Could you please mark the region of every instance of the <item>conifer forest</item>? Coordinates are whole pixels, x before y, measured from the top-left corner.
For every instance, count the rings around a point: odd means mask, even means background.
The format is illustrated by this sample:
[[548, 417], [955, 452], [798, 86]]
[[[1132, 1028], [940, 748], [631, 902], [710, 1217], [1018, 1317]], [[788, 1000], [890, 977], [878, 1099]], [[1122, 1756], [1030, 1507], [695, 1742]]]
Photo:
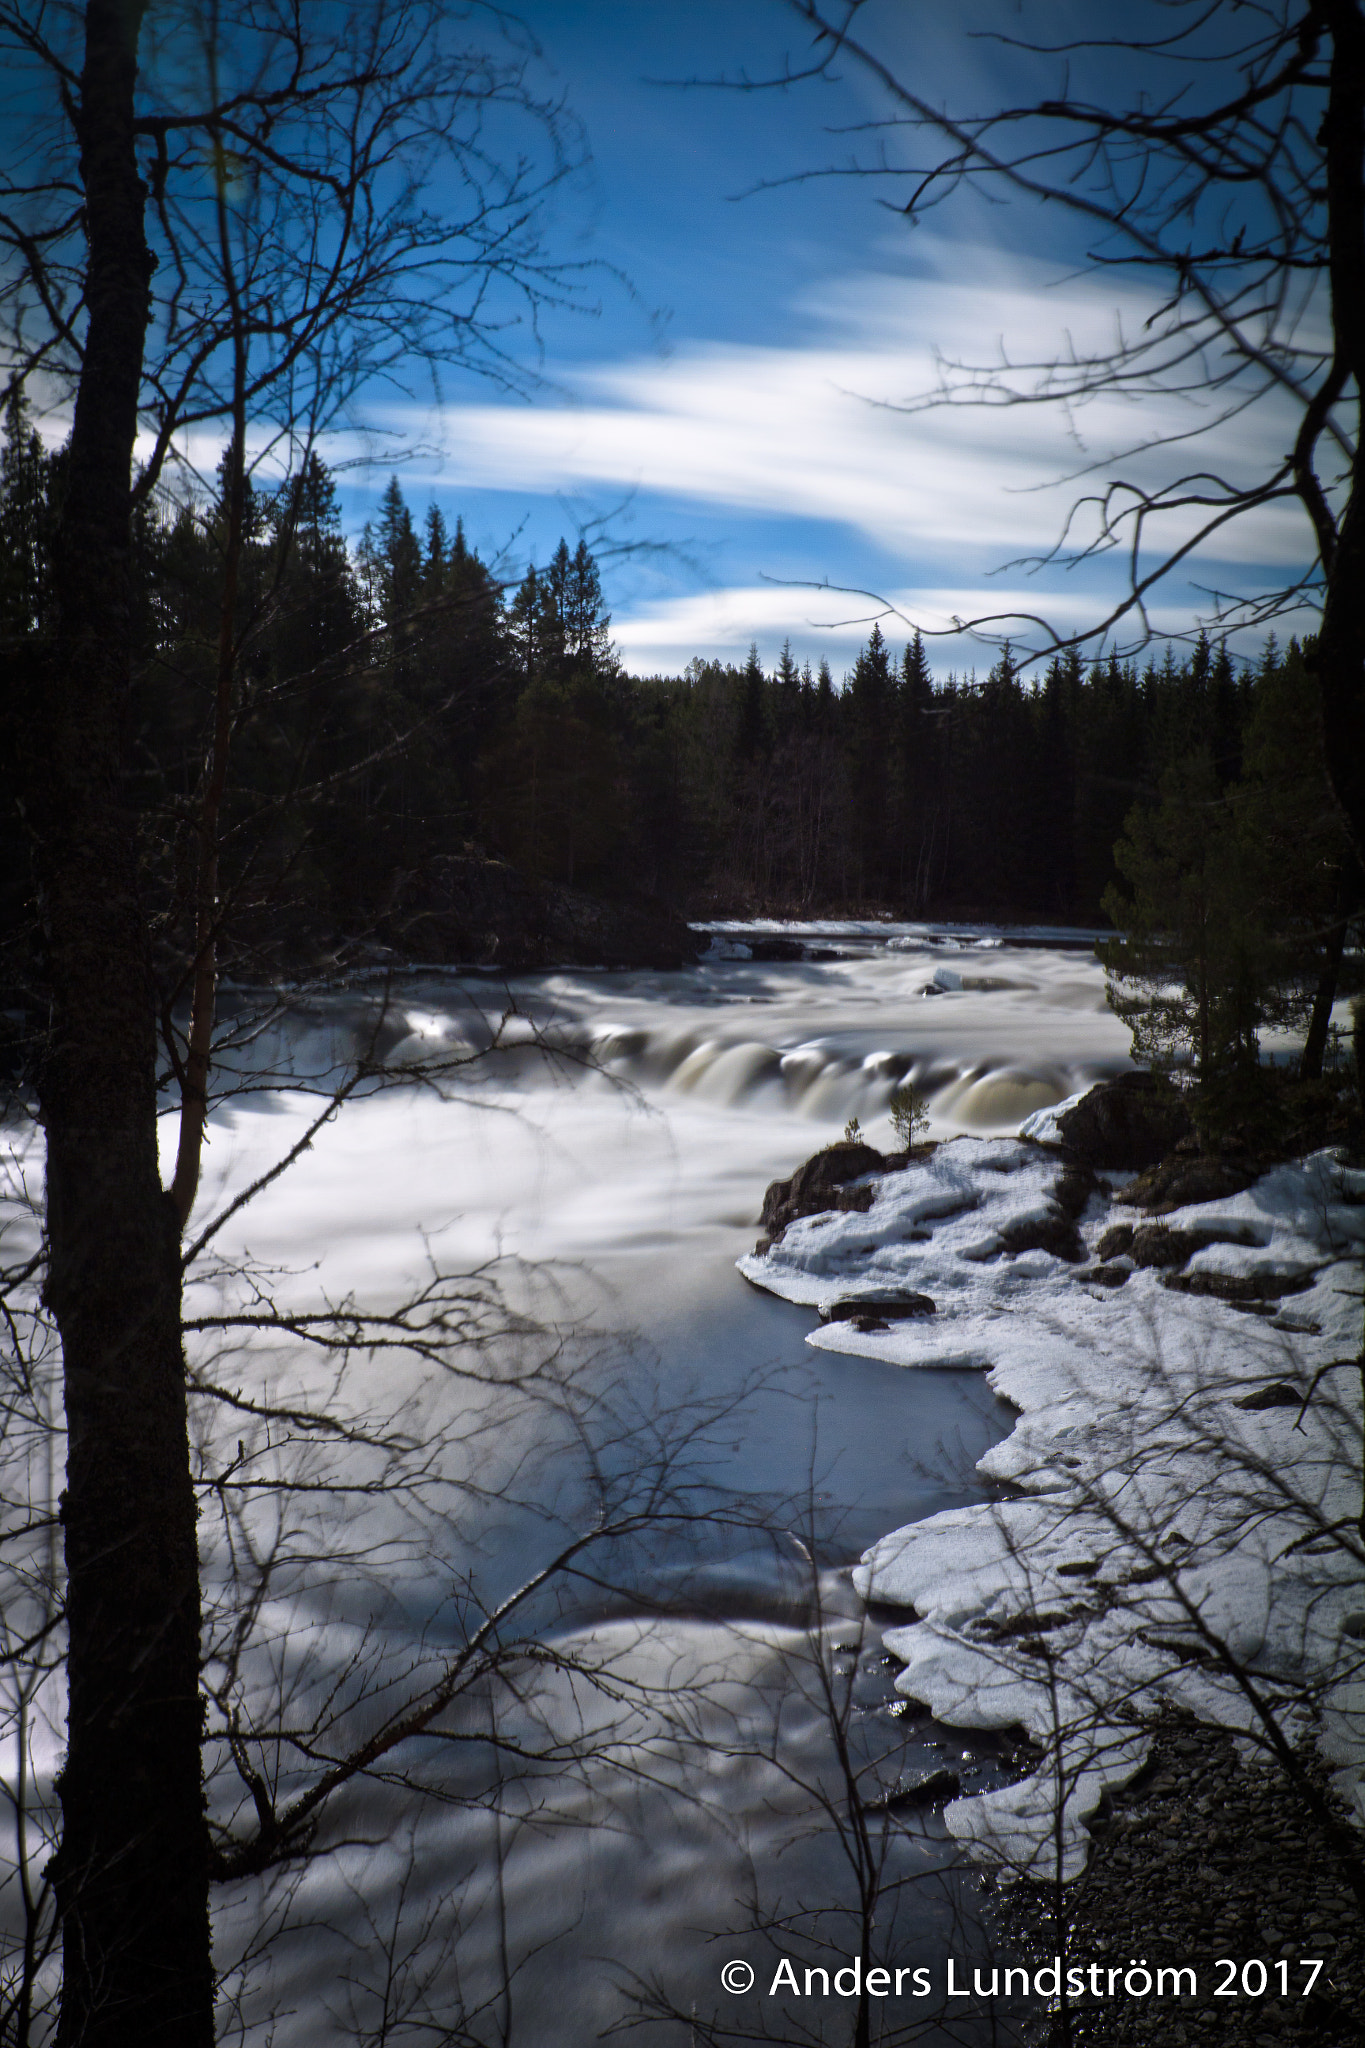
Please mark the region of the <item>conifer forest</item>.
[[1365, 0], [1130, 0], [1125, 9], [865, 0], [520, 0], [0, 0], [0, 2048], [592, 2048], [592, 2043], [1111, 2048], [1152, 2039], [1351, 2048], [1365, 1997], [1365, 1518], [1361, 1511], [1365, 1109]]
[[[451, 958], [452, 935], [429, 915], [443, 862], [493, 859], [533, 882], [656, 900], [683, 915], [866, 912], [1100, 924], [1126, 901], [1114, 853], [1131, 813], [1158, 805], [1164, 776], [1201, 774], [1228, 830], [1274, 850], [1277, 897], [1307, 933], [1329, 929], [1348, 860], [1344, 835], [1315, 800], [1311, 686], [1299, 648], [1267, 639], [1258, 662], [1237, 661], [1203, 634], [1133, 661], [1066, 653], [1026, 669], [1005, 645], [985, 670], [936, 676], [919, 633], [898, 646], [877, 623], [847, 674], [795, 662], [788, 645], [770, 670], [753, 647], [744, 665], [694, 658], [678, 676], [628, 676], [613, 648], [598, 568], [584, 540], [504, 582], [432, 504], [416, 515], [393, 476], [376, 520], [348, 538], [326, 464], [314, 453], [291, 484], [250, 493], [235, 622], [243, 663], [225, 863], [236, 943], [274, 950], [277, 965], [321, 964], [332, 950], [380, 941], [405, 957]], [[136, 666], [130, 734], [145, 856], [174, 920], [187, 817], [212, 715], [224, 516], [221, 505], [149, 501], [136, 529]], [[62, 455], [46, 455], [17, 398], [7, 413], [3, 450], [3, 629], [10, 636], [41, 628], [47, 596], [46, 538], [62, 486]], [[7, 810], [9, 891], [23, 895], [24, 839]]]

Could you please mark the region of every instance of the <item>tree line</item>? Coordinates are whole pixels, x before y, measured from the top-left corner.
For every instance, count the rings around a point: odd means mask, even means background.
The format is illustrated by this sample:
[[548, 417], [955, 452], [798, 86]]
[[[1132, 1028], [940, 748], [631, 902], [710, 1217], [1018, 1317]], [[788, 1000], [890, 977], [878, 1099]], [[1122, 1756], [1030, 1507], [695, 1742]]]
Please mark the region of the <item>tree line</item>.
[[[396, 904], [419, 897], [434, 861], [484, 848], [539, 881], [658, 895], [679, 908], [801, 913], [883, 907], [918, 917], [967, 913], [1099, 923], [1120, 876], [1113, 855], [1135, 802], [1153, 802], [1171, 764], [1201, 762], [1215, 792], [1237, 785], [1249, 760], [1265, 794], [1281, 776], [1313, 781], [1311, 689], [1298, 648], [1268, 645], [1253, 669], [1205, 639], [1144, 664], [1065, 653], [1030, 675], [1006, 645], [987, 673], [934, 678], [918, 632], [896, 657], [878, 625], [838, 686], [828, 664], [798, 666], [787, 643], [775, 667], [693, 660], [681, 676], [628, 677], [613, 649], [597, 564], [584, 541], [505, 583], [432, 504], [419, 524], [395, 476], [355, 546], [344, 537], [335, 481], [316, 451], [278, 487], [247, 480], [232, 612], [239, 676], [223, 834], [223, 889], [235, 923], [305, 947], [323, 933], [355, 938], [382, 927]], [[134, 534], [134, 683], [127, 711], [132, 797], [143, 817], [142, 854], [166, 906], [162, 937], [172, 940], [196, 855], [187, 828], [212, 724], [228, 514], [225, 467], [206, 503], [141, 501]], [[41, 631], [50, 602], [49, 540], [63, 488], [64, 455], [45, 452], [17, 396], [9, 405], [0, 457], [0, 629], [11, 641]], [[7, 809], [11, 911], [20, 915], [25, 845], [12, 808]], [[1314, 872], [1330, 897], [1345, 848], [1316, 847]], [[1308, 915], [1322, 892], [1304, 876]]]

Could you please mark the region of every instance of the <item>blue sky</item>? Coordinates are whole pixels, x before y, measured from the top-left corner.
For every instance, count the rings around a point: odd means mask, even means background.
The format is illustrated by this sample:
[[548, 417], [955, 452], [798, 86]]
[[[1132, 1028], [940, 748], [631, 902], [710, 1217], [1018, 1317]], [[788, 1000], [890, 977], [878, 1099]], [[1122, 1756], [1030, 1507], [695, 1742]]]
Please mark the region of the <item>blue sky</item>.
[[[930, 631], [979, 612], [1040, 612], [1072, 631], [1103, 609], [1122, 572], [1112, 557], [1073, 574], [1005, 566], [1055, 540], [1085, 465], [1189, 416], [1178, 400], [1096, 401], [1080, 417], [1036, 408], [899, 413], [888, 408], [934, 383], [935, 351], [973, 359], [1053, 353], [1067, 339], [1098, 344], [1144, 318], [1152, 303], [1134, 279], [1081, 265], [1064, 219], [967, 197], [911, 228], [883, 204], [885, 184], [801, 175], [841, 161], [853, 145], [842, 132], [884, 111], [875, 87], [858, 73], [777, 91], [729, 92], [686, 81], [769, 76], [802, 55], [799, 26], [781, 0], [533, 0], [519, 11], [540, 44], [545, 82], [561, 91], [585, 131], [592, 164], [559, 193], [548, 229], [552, 253], [588, 264], [592, 315], [551, 314], [543, 327], [539, 385], [517, 398], [467, 379], [446, 385], [441, 406], [392, 404], [375, 424], [412, 450], [399, 472], [415, 513], [433, 499], [510, 573], [582, 528], [600, 552], [615, 638], [633, 672], [678, 672], [692, 654], [740, 658], [753, 638], [769, 662], [788, 634], [799, 657], [847, 667], [874, 613], [867, 601], [798, 586], [826, 582], [874, 590]], [[891, 57], [954, 94], [1019, 86], [1023, 60], [966, 36], [972, 11], [884, 3], [871, 21]], [[1279, 576], [1305, 552], [1300, 515], [1279, 510], [1230, 541], [1227, 558], [1175, 581], [1153, 608], [1158, 631], [1186, 631], [1201, 600], [1193, 584]], [[1218, 451], [1234, 469], [1281, 443], [1287, 425], [1267, 412]], [[989, 646], [949, 635], [931, 643], [937, 669], [990, 663]], [[346, 514], [358, 526], [388, 477], [351, 470]], [[1018, 26], [1011, 0], [976, 0], [979, 20]], [[908, 631], [896, 615], [884, 622], [893, 643]], [[1077, 10], [1049, 8], [1050, 27]]]

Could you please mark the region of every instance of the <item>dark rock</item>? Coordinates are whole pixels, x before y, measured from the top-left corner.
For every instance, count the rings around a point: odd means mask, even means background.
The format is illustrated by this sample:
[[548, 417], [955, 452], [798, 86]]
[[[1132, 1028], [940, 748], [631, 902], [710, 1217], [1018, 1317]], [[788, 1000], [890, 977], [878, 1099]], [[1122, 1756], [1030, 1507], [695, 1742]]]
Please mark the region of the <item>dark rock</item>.
[[1187, 1108], [1170, 1087], [1148, 1072], [1134, 1071], [1093, 1087], [1080, 1101], [1058, 1118], [1057, 1127], [1063, 1143], [1091, 1168], [1140, 1169], [1156, 1165], [1192, 1128]]
[[1184, 1266], [1192, 1254], [1201, 1247], [1201, 1240], [1193, 1233], [1155, 1223], [1142, 1226], [1130, 1234], [1129, 1250], [1135, 1265], [1141, 1268], [1178, 1268]]
[[1083, 1165], [1067, 1167], [1058, 1178], [1053, 1189], [1052, 1198], [1063, 1214], [1074, 1220], [1079, 1219], [1099, 1185], [1089, 1167]]
[[1192, 1225], [1178, 1230], [1157, 1222], [1138, 1227], [1131, 1235], [1130, 1250], [1135, 1264], [1141, 1267], [1181, 1267], [1196, 1252], [1218, 1242], [1253, 1247], [1263, 1240], [1251, 1225], [1225, 1224]]
[[1134, 1227], [1125, 1223], [1120, 1223], [1109, 1227], [1098, 1240], [1097, 1253], [1100, 1261], [1107, 1261], [1125, 1255], [1131, 1251], [1134, 1238]]
[[844, 1141], [828, 1147], [805, 1162], [791, 1178], [774, 1181], [766, 1191], [759, 1221], [772, 1243], [778, 1240], [789, 1223], [801, 1217], [836, 1210], [866, 1211], [871, 1206], [874, 1190], [868, 1186], [848, 1186], [866, 1176], [885, 1172], [888, 1164], [883, 1154], [865, 1143]]
[[1141, 1174], [1114, 1198], [1124, 1205], [1143, 1208], [1152, 1215], [1168, 1214], [1179, 1208], [1227, 1198], [1248, 1188], [1258, 1176], [1253, 1165], [1225, 1160], [1184, 1156], [1170, 1159]]
[[1112, 1288], [1116, 1288], [1126, 1284], [1131, 1272], [1130, 1267], [1111, 1264], [1102, 1264], [1086, 1268], [1075, 1275], [1077, 1280]]
[[1305, 1400], [1305, 1393], [1283, 1382], [1278, 1382], [1260, 1388], [1234, 1403], [1238, 1408], [1252, 1412], [1288, 1407], [1301, 1407]]
[[1274, 1274], [1236, 1275], [1213, 1272], [1169, 1273], [1163, 1283], [1168, 1287], [1187, 1294], [1212, 1298], [1236, 1304], [1279, 1300], [1284, 1294], [1303, 1292], [1313, 1284], [1315, 1275], [1311, 1272], [1294, 1275]]
[[780, 936], [755, 934], [748, 937], [745, 941], [749, 948], [751, 960], [762, 962], [792, 962], [804, 960], [807, 956], [807, 949], [801, 942]]
[[1028, 1251], [1041, 1250], [1068, 1263], [1078, 1263], [1084, 1259], [1085, 1251], [1074, 1221], [1060, 1211], [1054, 1211], [1042, 1218], [1022, 1220], [1004, 1227], [999, 1233], [999, 1245], [1006, 1255], [1017, 1255]]
[[[1007, 1929], [1039, 1955], [1049, 1956], [1064, 1940], [1078, 1956], [1147, 1957], [1151, 1966], [1194, 1965], [1202, 1997], [1166, 2001], [1080, 1996], [1061, 2025], [1029, 2037], [1047, 2048], [1181, 2048], [1216, 2040], [1221, 2048], [1262, 2048], [1267, 2039], [1315, 2048], [1357, 2048], [1365, 1999], [1365, 1944], [1360, 1916], [1330, 1842], [1344, 1818], [1318, 1759], [1304, 1760], [1309, 1793], [1298, 1792], [1283, 1774], [1240, 1764], [1226, 1735], [1178, 1724], [1159, 1731], [1149, 1762], [1126, 1786], [1111, 1789], [1091, 1823], [1092, 1848], [1085, 1876], [1065, 1894], [1063, 1931], [1057, 1924], [1057, 1887], [1020, 1882], [1009, 1894]], [[1267, 1994], [1215, 2003], [1211, 1994], [1223, 1975], [1213, 1957], [1255, 1955], [1259, 1949], [1268, 1970]], [[1329, 1956], [1319, 1981], [1328, 1991], [1319, 2010], [1304, 1992], [1309, 1973], [1297, 1957]], [[1288, 1999], [1278, 1996], [1280, 1957], [1288, 1958]]]
[[890, 1812], [924, 1806], [957, 1797], [962, 1789], [959, 1774], [946, 1767], [938, 1767], [918, 1778], [901, 1780], [895, 1787], [880, 1797], [872, 1798], [864, 1802], [864, 1810]]
[[839, 1298], [819, 1311], [823, 1323], [851, 1321], [861, 1330], [885, 1327], [893, 1321], [929, 1316], [936, 1313], [936, 1305], [930, 1297], [919, 1293], [910, 1292], [890, 1295], [869, 1295]]

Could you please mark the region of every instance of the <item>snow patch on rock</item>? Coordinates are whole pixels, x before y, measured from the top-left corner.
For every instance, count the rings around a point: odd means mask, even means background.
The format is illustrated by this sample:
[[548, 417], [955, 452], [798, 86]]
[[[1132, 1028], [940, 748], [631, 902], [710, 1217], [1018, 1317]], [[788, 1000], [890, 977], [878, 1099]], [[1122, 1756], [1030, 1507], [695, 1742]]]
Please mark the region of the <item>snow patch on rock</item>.
[[[833, 1300], [913, 1292], [931, 1296], [937, 1313], [876, 1329], [836, 1321], [809, 1332], [811, 1345], [912, 1367], [981, 1367], [1020, 1420], [978, 1467], [1012, 1495], [894, 1531], [867, 1552], [854, 1576], [862, 1597], [913, 1610], [913, 1620], [886, 1633], [887, 1648], [905, 1662], [897, 1687], [955, 1726], [1023, 1728], [1044, 1753], [1039, 1769], [1018, 1784], [948, 1804], [950, 1830], [1006, 1876], [1076, 1877], [1086, 1861], [1086, 1822], [1105, 1791], [1141, 1767], [1155, 1717], [1171, 1710], [1234, 1731], [1253, 1752], [1312, 1733], [1335, 1770], [1338, 1788], [1365, 1821], [1365, 1594], [1357, 1531], [1361, 1483], [1360, 1272], [1365, 1220], [1354, 1173], [1326, 1153], [1270, 1171], [1241, 1194], [1176, 1210], [1161, 1221], [1203, 1239], [1186, 1271], [1297, 1282], [1288, 1314], [1272, 1298], [1248, 1308], [1172, 1289], [1163, 1270], [1131, 1270], [1122, 1286], [1094, 1284], [1089, 1272], [1038, 1249], [1010, 1255], [1008, 1232], [1054, 1215], [1063, 1162], [1044, 1148], [1054, 1110], [1026, 1123], [1021, 1141], [962, 1138], [878, 1181], [869, 1211], [803, 1218], [768, 1252], [738, 1262], [748, 1279], [791, 1301], [823, 1309]], [[1091, 1258], [1111, 1218], [1091, 1199], [1079, 1227]]]

